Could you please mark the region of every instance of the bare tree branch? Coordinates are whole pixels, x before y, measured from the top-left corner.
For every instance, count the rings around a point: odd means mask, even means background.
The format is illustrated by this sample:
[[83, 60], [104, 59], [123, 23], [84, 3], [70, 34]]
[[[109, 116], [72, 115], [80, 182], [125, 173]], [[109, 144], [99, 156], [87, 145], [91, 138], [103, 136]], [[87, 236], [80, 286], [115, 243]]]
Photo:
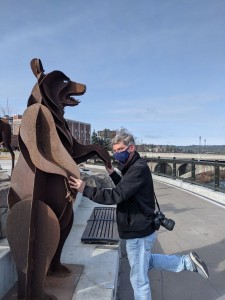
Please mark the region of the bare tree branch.
[[9, 104], [9, 101], [7, 97], [6, 104], [5, 105], [0, 107], [0, 111], [2, 112], [3, 116], [7, 116], [6, 115], [10, 116], [12, 114], [12, 110]]

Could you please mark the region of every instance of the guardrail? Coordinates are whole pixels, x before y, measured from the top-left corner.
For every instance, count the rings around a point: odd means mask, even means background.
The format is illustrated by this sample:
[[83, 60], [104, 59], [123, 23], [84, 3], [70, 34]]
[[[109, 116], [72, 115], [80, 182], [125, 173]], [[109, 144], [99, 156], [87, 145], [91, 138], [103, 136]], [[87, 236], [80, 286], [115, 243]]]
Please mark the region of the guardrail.
[[190, 159], [176, 159], [175, 157], [171, 158], [159, 158], [144, 158], [147, 162], [153, 174], [167, 177], [175, 179], [173, 180], [180, 179], [188, 183], [204, 186], [211, 189], [225, 193], [225, 161], [220, 161], [216, 160], [212, 161]]

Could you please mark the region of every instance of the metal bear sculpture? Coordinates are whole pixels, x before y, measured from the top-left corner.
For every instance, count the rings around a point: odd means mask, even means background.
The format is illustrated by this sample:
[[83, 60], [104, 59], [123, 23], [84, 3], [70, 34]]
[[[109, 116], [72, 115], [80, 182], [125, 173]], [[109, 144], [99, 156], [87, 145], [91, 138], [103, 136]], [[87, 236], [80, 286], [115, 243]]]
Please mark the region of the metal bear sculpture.
[[8, 197], [10, 211], [7, 222], [7, 236], [18, 273], [18, 299], [32, 300], [37, 299], [56, 299], [56, 296], [45, 294], [44, 287], [46, 274], [54, 276], [70, 276], [70, 271], [60, 261], [61, 253], [65, 242], [71, 229], [73, 222], [72, 200], [73, 196], [68, 183], [68, 177], [72, 175], [79, 179], [80, 173], [77, 164], [83, 162], [96, 155], [107, 164], [111, 165], [109, 153], [102, 147], [98, 145], [80, 145], [73, 137], [63, 116], [65, 106], [73, 106], [80, 103], [73, 96], [85, 94], [86, 86], [72, 81], [63, 73], [59, 71], [54, 71], [45, 75], [40, 59], [32, 59], [31, 68], [38, 81], [34, 87], [28, 101], [28, 107], [23, 115], [18, 139], [21, 152], [13, 172]]
[[6, 149], [10, 152], [12, 161], [12, 171], [14, 167], [14, 165], [15, 155], [12, 149], [11, 144], [11, 136], [12, 136], [11, 132], [11, 128], [9, 124], [4, 120], [0, 119], [0, 145], [3, 144]]

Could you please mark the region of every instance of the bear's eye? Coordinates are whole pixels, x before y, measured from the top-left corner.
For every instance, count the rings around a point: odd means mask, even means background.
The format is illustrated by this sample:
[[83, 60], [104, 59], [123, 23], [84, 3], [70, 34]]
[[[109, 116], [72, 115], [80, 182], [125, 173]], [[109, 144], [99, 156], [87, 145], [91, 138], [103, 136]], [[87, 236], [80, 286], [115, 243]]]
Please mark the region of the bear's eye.
[[69, 82], [69, 80], [63, 80], [63, 81], [65, 84]]

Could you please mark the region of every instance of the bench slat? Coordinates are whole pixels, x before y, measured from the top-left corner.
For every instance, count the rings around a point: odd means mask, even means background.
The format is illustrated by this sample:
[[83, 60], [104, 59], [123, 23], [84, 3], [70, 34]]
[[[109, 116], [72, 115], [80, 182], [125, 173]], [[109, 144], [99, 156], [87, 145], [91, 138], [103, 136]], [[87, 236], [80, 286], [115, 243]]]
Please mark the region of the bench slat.
[[112, 207], [95, 207], [92, 212], [90, 217], [87, 222], [87, 225], [81, 238], [82, 243], [95, 243], [114, 244], [118, 243], [119, 239], [116, 222], [116, 208]]

